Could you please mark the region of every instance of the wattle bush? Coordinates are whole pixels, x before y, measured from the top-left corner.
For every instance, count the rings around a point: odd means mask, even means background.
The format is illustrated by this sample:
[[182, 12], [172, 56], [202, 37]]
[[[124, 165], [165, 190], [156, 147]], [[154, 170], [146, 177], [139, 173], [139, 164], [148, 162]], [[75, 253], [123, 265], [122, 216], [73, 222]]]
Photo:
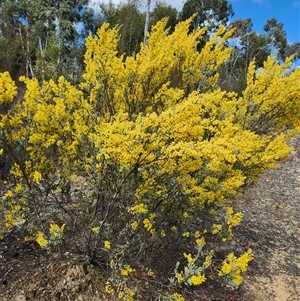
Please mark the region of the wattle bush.
[[103, 24], [95, 37], [90, 36], [86, 42], [87, 51], [85, 57], [86, 70], [80, 85], [74, 87], [62, 77], [56, 82], [52, 81], [39, 82], [35, 79], [21, 78], [28, 88], [22, 103], [15, 102], [16, 88], [8, 73], [0, 73], [0, 143], [4, 156], [13, 162], [1, 206], [5, 214], [5, 222], [2, 226], [2, 236], [11, 227], [20, 226], [25, 238], [37, 241], [40, 246], [49, 250], [67, 250], [87, 255], [91, 263], [99, 265], [107, 271], [106, 292], [124, 300], [138, 300], [145, 282], [155, 278], [160, 268], [153, 263], [158, 255], [168, 259], [169, 246], [178, 241], [178, 250], [170, 258], [174, 259], [173, 272], [166, 276], [169, 286], [169, 290], [157, 292], [157, 297], [166, 300], [185, 300], [179, 292], [181, 286], [199, 286], [210, 277], [237, 288], [242, 282], [242, 276], [253, 257], [251, 249], [238, 256], [231, 253], [223, 258], [223, 263], [214, 260], [218, 247], [233, 238], [233, 230], [241, 221], [242, 213], [233, 210], [247, 185], [256, 181], [265, 169], [276, 168], [277, 161], [285, 159], [291, 148], [285, 142], [299, 129], [300, 113], [300, 67], [292, 71], [290, 58], [282, 65], [270, 56], [263, 69], [255, 70], [254, 62], [249, 66], [247, 86], [241, 97], [218, 88], [218, 69], [229, 58], [231, 50], [225, 43], [232, 33], [220, 28], [200, 52], [195, 49], [206, 29], [200, 29], [188, 35], [190, 20], [178, 24], [171, 35], [164, 28], [166, 21], [159, 22], [152, 29], [147, 42], [135, 56], [117, 57], [118, 30]]

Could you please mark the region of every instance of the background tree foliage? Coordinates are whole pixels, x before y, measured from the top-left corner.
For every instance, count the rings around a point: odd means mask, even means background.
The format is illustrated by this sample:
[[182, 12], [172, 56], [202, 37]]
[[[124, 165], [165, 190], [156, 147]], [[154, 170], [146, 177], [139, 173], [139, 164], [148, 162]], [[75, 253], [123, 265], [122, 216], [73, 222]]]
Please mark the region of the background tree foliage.
[[[82, 38], [75, 25], [80, 22], [84, 22], [88, 19], [83, 19], [84, 13], [87, 9], [88, 0], [71, 1], [67, 0], [63, 1], [40, 1], [23, 0], [19, 1], [1, 1], [1, 5], [0, 12], [2, 17], [0, 34], [4, 42], [9, 43], [14, 43], [14, 47], [15, 51], [11, 52], [4, 62], [10, 61], [14, 62], [18, 62], [16, 73], [16, 78], [23, 73], [27, 77], [35, 77], [43, 79], [57, 78], [63, 74], [70, 79], [76, 80], [79, 74], [77, 70], [79, 68], [83, 53], [79, 56], [80, 50], [80, 38]], [[1, 70], [8, 70], [3, 66]]]
[[233, 16], [233, 12], [232, 5], [226, 0], [186, 0], [180, 13], [180, 20], [185, 20], [189, 18], [194, 14], [197, 13], [197, 17], [194, 20], [192, 24], [192, 29], [196, 29], [200, 26], [208, 26], [210, 30], [214, 31], [221, 25], [226, 25], [230, 17]]
[[[87, 0], [73, 1], [33, 1], [29, 0], [13, 1], [2, 0], [0, 10], [1, 17], [0, 26], [0, 41], [1, 45], [0, 54], [0, 71], [9, 71], [13, 78], [17, 81], [20, 75], [33, 76], [39, 79], [53, 79], [63, 75], [73, 83], [78, 83], [84, 69], [83, 58], [85, 50], [84, 41], [89, 34], [94, 35], [103, 22], [107, 22], [114, 26], [119, 26], [121, 36], [118, 46], [118, 54], [132, 55], [138, 53], [141, 43], [145, 40], [144, 31], [146, 18], [145, 7], [146, 2], [139, 0], [129, 0], [116, 5], [111, 1], [107, 3], [100, 3], [99, 6], [90, 7]], [[262, 35], [252, 30], [252, 23], [250, 19], [238, 20], [230, 24], [228, 29], [235, 28], [236, 51], [232, 54], [232, 58], [226, 65], [222, 66], [220, 86], [224, 89], [241, 93], [246, 84], [246, 71], [250, 61], [255, 57], [258, 69], [271, 52], [277, 51], [279, 58], [283, 61], [287, 56], [296, 55], [295, 59], [299, 58], [299, 43], [288, 45], [283, 25], [274, 19], [267, 20], [265, 27], [266, 34]], [[149, 20], [151, 26], [164, 17], [168, 18], [168, 26], [172, 32], [179, 20], [184, 20], [196, 13], [197, 17], [193, 19], [190, 30], [200, 27], [207, 26], [207, 34], [203, 36], [202, 41], [197, 47], [203, 47], [209, 38], [208, 33], [217, 30], [220, 25], [226, 25], [230, 17], [234, 14], [231, 4], [227, 1], [215, 1], [189, 0], [184, 2], [181, 12], [161, 1], [152, 1], [152, 7]]]
[[[167, 20], [158, 22], [152, 29], [147, 41], [136, 54], [119, 54], [122, 28], [112, 28], [105, 22], [94, 36], [90, 35], [86, 40], [85, 67], [81, 80], [76, 86], [64, 77], [42, 81], [35, 78], [21, 77], [27, 88], [23, 102], [14, 102], [18, 90], [8, 72], [0, 73], [0, 125], [1, 133], [0, 140], [3, 153], [11, 158], [10, 181], [6, 183], [5, 194], [1, 205], [5, 213], [5, 223], [1, 225], [2, 236], [12, 227], [22, 224], [21, 231], [26, 239], [36, 241], [40, 246], [49, 250], [67, 250], [86, 255], [90, 263], [100, 266], [107, 273], [106, 292], [122, 300], [145, 300], [146, 282], [154, 276], [161, 289], [157, 291], [156, 299], [183, 300], [181, 287], [202, 285], [209, 278], [237, 288], [242, 282], [242, 276], [253, 257], [252, 250], [247, 250], [242, 254], [224, 254], [221, 247], [234, 237], [234, 229], [241, 221], [243, 213], [233, 210], [246, 186], [257, 181], [264, 170], [276, 168], [278, 160], [285, 159], [291, 148], [285, 142], [300, 128], [299, 86], [300, 68], [291, 69], [292, 58], [287, 58], [283, 63], [270, 55], [258, 70], [253, 59], [247, 66], [246, 85], [240, 94], [223, 90], [219, 87], [221, 69], [236, 50], [227, 45], [234, 33], [221, 25], [205, 44], [200, 47], [207, 30], [199, 27], [190, 33], [192, 18], [177, 24], [171, 33], [166, 29]], [[168, 273], [161, 278], [159, 258], [168, 258]], [[141, 279], [140, 274], [148, 276]]]

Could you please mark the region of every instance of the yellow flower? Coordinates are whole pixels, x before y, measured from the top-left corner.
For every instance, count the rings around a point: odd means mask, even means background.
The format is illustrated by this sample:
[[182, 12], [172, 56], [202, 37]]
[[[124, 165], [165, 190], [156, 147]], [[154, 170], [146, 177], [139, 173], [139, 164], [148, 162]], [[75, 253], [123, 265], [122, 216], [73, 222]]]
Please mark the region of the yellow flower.
[[40, 247], [44, 248], [47, 247], [48, 243], [48, 240], [45, 238], [43, 233], [39, 231], [38, 230], [36, 239], [37, 243], [41, 246]]
[[237, 226], [240, 223], [243, 216], [242, 212], [236, 212], [235, 214], [232, 208], [233, 207], [229, 207], [227, 211], [226, 220], [227, 225], [233, 227]]
[[193, 256], [189, 253], [190, 254], [183, 253], [184, 257], [187, 259], [188, 263], [193, 264], [195, 263], [196, 259], [192, 257]]
[[211, 265], [212, 261], [212, 254], [210, 254], [206, 256], [205, 259], [204, 263], [203, 264], [203, 268], [205, 269]]
[[98, 234], [99, 234], [100, 227], [98, 226], [96, 227], [92, 227], [91, 229], [93, 233]]
[[122, 299], [124, 295], [124, 293], [125, 292], [121, 291], [118, 293], [118, 299]]
[[4, 199], [13, 197], [13, 192], [11, 190], [7, 190], [7, 191], [3, 197]]
[[108, 240], [104, 241], [104, 248], [109, 249], [111, 248], [111, 245], [110, 241], [106, 241]]
[[250, 262], [253, 258], [252, 250], [250, 249], [245, 253], [238, 258], [232, 253], [228, 254], [227, 258], [224, 260], [220, 271], [219, 272], [219, 276], [221, 277], [226, 276], [225, 281], [229, 282], [228, 281], [228, 279], [231, 279], [231, 284], [235, 287], [237, 287], [242, 283], [243, 279], [241, 275], [241, 273], [246, 271], [248, 266], [249, 260]]
[[136, 214], [141, 213], [141, 214], [149, 212], [148, 211], [147, 206], [145, 204], [141, 203], [139, 204], [138, 204], [132, 207], [128, 210], [129, 213]]
[[222, 266], [220, 273], [219, 271], [219, 276], [226, 275], [226, 274], [230, 274], [232, 270], [233, 267], [232, 266], [230, 263], [224, 262]]
[[166, 237], [166, 234], [164, 230], [161, 230], [161, 237]]
[[242, 272], [244, 272], [246, 271], [248, 267], [248, 263], [252, 260], [253, 260], [254, 257], [251, 249], [249, 249], [249, 250], [238, 258], [237, 259], [237, 265]]
[[187, 219], [188, 217], [189, 219], [189, 214], [186, 212], [184, 212], [183, 215], [183, 217]]
[[150, 276], [154, 276], [155, 274], [150, 268], [147, 272], [148, 275]]
[[40, 180], [41, 182], [42, 177], [41, 173], [38, 171], [34, 171], [33, 174], [33, 181], [38, 184], [39, 182], [40, 184]]
[[200, 231], [195, 231], [194, 236], [195, 238], [199, 238], [201, 234], [200, 235]]
[[28, 236], [25, 236], [24, 238], [24, 242], [25, 240], [27, 242], [32, 240], [32, 237]]
[[177, 232], [177, 227], [176, 226], [172, 226], [171, 229], [173, 232]]
[[196, 239], [196, 243], [199, 248], [203, 247], [206, 243], [205, 240], [205, 238], [204, 237]]
[[241, 276], [240, 271], [236, 271], [236, 272], [231, 274], [232, 280], [234, 284], [234, 286], [238, 287], [239, 286], [241, 285], [243, 281], [243, 277]]
[[183, 277], [182, 273], [176, 273], [175, 276], [177, 278], [177, 282], [180, 283], [183, 281]]
[[135, 230], [138, 228], [138, 223], [139, 222], [135, 221], [131, 223], [131, 227], [134, 231]]
[[173, 295], [174, 299], [174, 301], [185, 301], [185, 299], [182, 295], [178, 293], [174, 293]]
[[108, 294], [114, 294], [114, 290], [111, 286], [110, 282], [108, 281], [107, 280], [105, 287], [105, 292]]
[[210, 232], [214, 235], [218, 234], [222, 229], [222, 225], [220, 224], [213, 224], [212, 228], [212, 232]]
[[49, 232], [51, 236], [51, 239], [54, 240], [61, 238], [63, 231], [65, 227], [65, 224], [63, 224], [60, 228], [57, 224], [53, 224], [51, 223], [50, 225]]
[[135, 269], [134, 269], [129, 266], [125, 266], [125, 267], [121, 269], [121, 273], [123, 276], [127, 276], [131, 273], [135, 272]]
[[15, 188], [15, 192], [18, 193], [22, 191], [22, 185], [21, 184], [17, 184], [17, 186]]
[[127, 287], [125, 288], [126, 298], [125, 297], [124, 301], [133, 301], [134, 299], [135, 292]]
[[194, 286], [198, 285], [203, 284], [201, 283], [205, 282], [206, 278], [204, 275], [198, 274], [199, 275], [195, 275], [191, 276], [190, 280], [192, 285], [196, 285]]
[[153, 229], [153, 226], [151, 221], [147, 218], [143, 220], [144, 228], [147, 230], [153, 235], [155, 234], [155, 229]]

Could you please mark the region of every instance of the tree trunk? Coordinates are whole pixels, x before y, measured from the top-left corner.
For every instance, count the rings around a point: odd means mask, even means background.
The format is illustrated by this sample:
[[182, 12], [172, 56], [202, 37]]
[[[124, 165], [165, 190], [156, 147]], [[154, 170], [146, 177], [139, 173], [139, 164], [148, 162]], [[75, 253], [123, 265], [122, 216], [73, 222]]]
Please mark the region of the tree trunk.
[[147, 4], [146, 17], [145, 23], [144, 34], [144, 45], [147, 41], [147, 34], [149, 26], [150, 12], [150, 10], [151, 0], [147, 0]]

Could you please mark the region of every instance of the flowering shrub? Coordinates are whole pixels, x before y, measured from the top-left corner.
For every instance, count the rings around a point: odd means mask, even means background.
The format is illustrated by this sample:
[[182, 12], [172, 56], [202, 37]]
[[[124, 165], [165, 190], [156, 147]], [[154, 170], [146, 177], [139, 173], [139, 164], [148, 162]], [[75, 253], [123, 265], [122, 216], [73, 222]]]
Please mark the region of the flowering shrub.
[[241, 285], [242, 283], [243, 277], [242, 279], [241, 273], [246, 271], [248, 267], [248, 263], [254, 258], [251, 249], [250, 249], [245, 253], [238, 258], [232, 253], [230, 253], [224, 261], [222, 265], [221, 269], [219, 272], [219, 276], [221, 277], [223, 281], [233, 287], [237, 287]]
[[174, 274], [170, 276], [170, 287], [175, 290], [164, 295], [165, 300], [185, 300], [177, 290], [181, 286], [198, 286], [211, 276], [235, 287], [242, 283], [241, 272], [245, 271], [252, 256], [249, 251], [239, 257], [229, 254], [220, 268], [214, 258], [218, 250], [216, 242], [222, 244], [233, 238], [233, 230], [241, 221], [242, 213], [234, 212], [234, 206], [247, 184], [255, 182], [264, 170], [276, 167], [277, 161], [285, 159], [290, 150], [285, 141], [299, 129], [300, 96], [299, 83], [300, 68], [290, 71], [291, 59], [282, 64], [270, 57], [262, 70], [255, 70], [254, 62], [249, 67], [247, 87], [241, 96], [218, 89], [218, 68], [229, 58], [231, 50], [225, 43], [231, 32], [227, 32], [221, 27], [199, 53], [195, 48], [206, 30], [201, 28], [188, 35], [190, 19], [179, 24], [171, 35], [164, 28], [166, 21], [159, 22], [153, 28], [147, 42], [135, 56], [117, 57], [118, 30], [109, 28], [108, 23], [102, 26], [95, 37], [90, 36], [86, 42], [87, 51], [85, 56], [86, 70], [79, 86], [73, 86], [61, 76], [56, 82], [52, 80], [40, 83], [35, 79], [21, 78], [27, 88], [23, 103], [13, 103], [17, 89], [7, 73], [0, 74], [0, 124], [2, 153], [10, 157], [13, 163], [10, 172], [11, 179], [2, 201], [5, 217], [2, 233], [22, 219], [28, 220], [24, 227], [25, 236], [36, 240], [41, 247], [59, 247], [86, 254], [93, 264], [102, 265], [109, 274], [105, 290], [120, 300], [138, 299], [143, 279], [153, 279], [157, 272], [154, 262], [155, 250], [163, 250], [177, 240], [182, 242]]

